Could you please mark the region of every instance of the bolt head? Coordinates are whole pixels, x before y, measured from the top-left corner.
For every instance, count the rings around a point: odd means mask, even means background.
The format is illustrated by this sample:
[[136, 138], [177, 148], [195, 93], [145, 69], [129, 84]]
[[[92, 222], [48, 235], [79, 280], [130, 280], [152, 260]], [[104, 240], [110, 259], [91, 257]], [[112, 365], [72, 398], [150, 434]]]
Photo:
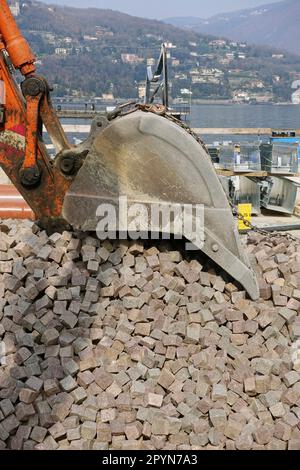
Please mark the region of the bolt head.
[[41, 176], [41, 172], [37, 166], [34, 167], [24, 168], [21, 169], [19, 174], [22, 185], [26, 187], [32, 187], [38, 184], [40, 180]]
[[60, 168], [63, 173], [67, 175], [69, 175], [73, 173], [74, 172], [75, 162], [73, 157], [71, 156], [66, 156], [62, 158], [61, 159], [60, 164]]

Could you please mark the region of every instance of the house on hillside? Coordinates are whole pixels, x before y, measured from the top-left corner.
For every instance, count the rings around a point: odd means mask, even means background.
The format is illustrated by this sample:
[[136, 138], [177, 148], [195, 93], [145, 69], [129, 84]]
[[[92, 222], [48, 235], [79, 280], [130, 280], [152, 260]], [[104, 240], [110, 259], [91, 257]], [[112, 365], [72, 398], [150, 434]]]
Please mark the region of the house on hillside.
[[56, 55], [65, 56], [69, 54], [70, 53], [70, 49], [59, 47], [57, 48], [55, 48], [55, 53]]
[[169, 41], [168, 41], [164, 43], [165, 48], [170, 49], [176, 49], [177, 47], [176, 45]]
[[213, 40], [209, 42], [209, 45], [212, 47], [222, 47], [226, 46], [227, 42], [226, 40], [218, 39], [214, 40]]
[[107, 101], [113, 101], [115, 99], [113, 93], [103, 93], [102, 96], [102, 100]]
[[233, 93], [233, 101], [239, 103], [246, 103], [250, 101], [250, 97], [248, 92], [241, 90], [235, 90]]
[[142, 58], [135, 54], [129, 54], [125, 53], [127, 54], [121, 54], [121, 58], [123, 63], [134, 65], [136, 65], [144, 62], [144, 58]]
[[83, 37], [84, 41], [98, 41], [99, 38], [96, 36], [84, 35]]

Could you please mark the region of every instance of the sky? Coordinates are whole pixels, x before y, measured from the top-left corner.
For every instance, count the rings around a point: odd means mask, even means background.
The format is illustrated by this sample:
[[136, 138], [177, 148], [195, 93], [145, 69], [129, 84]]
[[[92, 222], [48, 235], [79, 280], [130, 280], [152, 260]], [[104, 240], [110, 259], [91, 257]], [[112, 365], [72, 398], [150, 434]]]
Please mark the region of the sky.
[[82, 0], [42, 0], [46, 3], [73, 6], [84, 8], [89, 7], [107, 8], [124, 12], [136, 16], [160, 19], [170, 17], [182, 16], [207, 17], [218, 13], [251, 7], [255, 7], [261, 5], [269, 3], [274, 3], [281, 0], [183, 0], [102, 0], [85, 0], [83, 3]]

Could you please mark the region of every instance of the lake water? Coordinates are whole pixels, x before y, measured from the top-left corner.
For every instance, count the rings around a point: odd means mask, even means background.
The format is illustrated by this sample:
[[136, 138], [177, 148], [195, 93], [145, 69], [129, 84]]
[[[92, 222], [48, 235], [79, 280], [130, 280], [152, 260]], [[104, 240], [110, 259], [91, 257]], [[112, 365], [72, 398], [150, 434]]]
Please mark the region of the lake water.
[[192, 105], [191, 120], [192, 127], [257, 127], [292, 128], [300, 128], [300, 105], [213, 105]]
[[[224, 127], [231, 128], [236, 127], [255, 128], [296, 129], [300, 129], [300, 105], [192, 105], [190, 123], [192, 127], [197, 127], [220, 128]], [[209, 143], [218, 140], [249, 140], [248, 136], [213, 136], [203, 136], [205, 141]], [[251, 140], [255, 140], [255, 136], [251, 136]]]
[[[300, 105], [193, 105], [191, 111], [189, 123], [193, 128], [206, 127], [210, 128], [214, 127], [218, 128], [227, 127], [238, 127], [286, 129], [300, 129]], [[205, 142], [212, 143], [216, 141], [231, 140], [236, 141], [255, 140], [255, 136], [231, 136], [213, 135], [205, 136], [201, 136]], [[91, 121], [65, 119], [61, 121], [68, 124], [76, 123], [77, 124], [89, 124]], [[72, 134], [69, 138], [73, 141], [74, 137], [84, 139], [87, 135], [76, 135]]]

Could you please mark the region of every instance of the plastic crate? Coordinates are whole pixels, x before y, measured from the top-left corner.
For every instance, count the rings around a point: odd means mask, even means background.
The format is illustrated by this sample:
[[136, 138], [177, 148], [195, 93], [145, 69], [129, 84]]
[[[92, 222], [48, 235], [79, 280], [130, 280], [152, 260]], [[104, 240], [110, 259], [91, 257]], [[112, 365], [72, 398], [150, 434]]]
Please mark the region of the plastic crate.
[[220, 152], [220, 167], [229, 170], [239, 172], [250, 172], [261, 171], [260, 150], [260, 143], [258, 142], [256, 143], [244, 143], [237, 145], [232, 144], [221, 147]]
[[291, 181], [287, 178], [283, 177], [267, 177], [263, 183], [261, 194], [261, 204], [263, 208], [277, 212], [285, 214], [293, 214], [295, 207], [297, 196], [297, 186]]
[[271, 143], [276, 143], [293, 144], [297, 144], [298, 152], [298, 161], [300, 161], [300, 137], [298, 136], [299, 137], [293, 136], [295, 137], [280, 137], [282, 138], [277, 137], [273, 137], [270, 139]]
[[278, 173], [283, 174], [294, 174], [298, 172], [298, 144], [272, 143], [274, 144], [263, 144], [260, 146], [261, 156], [261, 162], [262, 170], [274, 174]]

